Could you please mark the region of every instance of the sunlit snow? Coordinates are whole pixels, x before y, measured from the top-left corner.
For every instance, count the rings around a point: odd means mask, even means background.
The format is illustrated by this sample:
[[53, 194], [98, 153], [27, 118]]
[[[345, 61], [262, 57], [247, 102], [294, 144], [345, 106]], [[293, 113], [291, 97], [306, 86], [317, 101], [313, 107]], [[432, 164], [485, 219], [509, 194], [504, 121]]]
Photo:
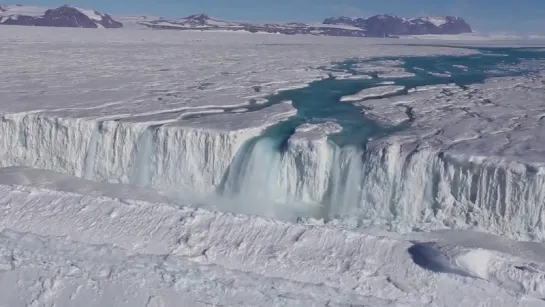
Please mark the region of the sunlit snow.
[[470, 42], [457, 42], [457, 47], [415, 46], [413, 40], [288, 36], [241, 33], [74, 29], [0, 26], [0, 157], [0, 306], [212, 306], [542, 306], [545, 294], [545, 228], [543, 212], [545, 200], [543, 129], [545, 86], [543, 49], [472, 48]]

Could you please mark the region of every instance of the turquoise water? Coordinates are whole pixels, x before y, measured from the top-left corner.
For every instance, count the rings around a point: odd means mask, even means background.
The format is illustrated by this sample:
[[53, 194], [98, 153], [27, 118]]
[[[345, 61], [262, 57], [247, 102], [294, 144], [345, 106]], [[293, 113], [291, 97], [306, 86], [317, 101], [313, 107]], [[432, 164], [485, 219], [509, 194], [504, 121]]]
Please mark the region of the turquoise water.
[[340, 102], [341, 97], [354, 94], [366, 88], [374, 87], [379, 81], [369, 80], [344, 80], [328, 79], [311, 83], [308, 87], [291, 91], [283, 92], [271, 98], [274, 101], [280, 101], [291, 100], [294, 108], [297, 108], [297, 114], [287, 121], [279, 123], [265, 133], [264, 137], [288, 138], [295, 130], [300, 125], [304, 123], [321, 123], [329, 121], [336, 122], [343, 127], [343, 131], [332, 136], [331, 139], [340, 144], [349, 143], [355, 145], [364, 145], [369, 137], [374, 137], [387, 134], [395, 127], [382, 127], [373, 121], [368, 119], [362, 112], [362, 108], [350, 103], [344, 103]]
[[[337, 149], [333, 159], [340, 159], [344, 161], [330, 161], [336, 177], [330, 179], [328, 192], [323, 201], [328, 203], [315, 206], [316, 211], [326, 208], [331, 213], [339, 210], [332, 210], [327, 206], [345, 206], [350, 203], [356, 204], [359, 198], [358, 183], [363, 177], [363, 159], [367, 142], [371, 138], [376, 139], [406, 128], [413, 123], [410, 119], [396, 126], [384, 126], [366, 117], [364, 108], [351, 103], [339, 101], [343, 96], [356, 94], [361, 90], [383, 85], [386, 80], [403, 87], [405, 90], [392, 95], [406, 95], [410, 89], [423, 86], [455, 83], [461, 87], [482, 82], [491, 77], [514, 76], [529, 74], [540, 69], [543, 65], [537, 61], [545, 58], [545, 51], [527, 49], [489, 48], [479, 50], [481, 54], [466, 56], [450, 56], [387, 58], [377, 58], [369, 60], [351, 59], [336, 64], [330, 70], [358, 74], [357, 65], [361, 63], [366, 64], [387, 60], [398, 60], [403, 69], [414, 74], [414, 77], [398, 78], [380, 78], [378, 72], [366, 72], [372, 79], [346, 80], [331, 78], [313, 82], [304, 88], [285, 91], [270, 97], [267, 104], [250, 108], [251, 110], [290, 100], [297, 112], [294, 116], [269, 128], [260, 136], [248, 141], [237, 154], [218, 191], [221, 194], [240, 199], [248, 198], [255, 201], [246, 201], [249, 205], [266, 202], [272, 199], [283, 199], [281, 194], [289, 190], [284, 179], [277, 176], [287, 176], [300, 179], [298, 184], [306, 180], [304, 176], [307, 165], [298, 165], [290, 170], [298, 174], [280, 175], [275, 170], [282, 165], [282, 159], [290, 137], [301, 124], [314, 123], [335, 122], [342, 126], [343, 131], [329, 136], [329, 140], [335, 144]], [[322, 212], [314, 215], [326, 217], [328, 213]], [[298, 211], [293, 214], [304, 216], [304, 212]], [[530, 61], [536, 61], [534, 66]], [[292, 206], [301, 208], [305, 206]]]
[[[343, 127], [343, 132], [329, 136], [331, 140], [340, 146], [351, 145], [364, 146], [370, 137], [377, 138], [388, 134], [405, 127], [411, 123], [407, 122], [399, 126], [381, 126], [366, 117], [362, 108], [353, 104], [340, 101], [341, 97], [354, 94], [362, 90], [378, 86], [386, 80], [405, 87], [406, 91], [394, 95], [405, 95], [409, 89], [426, 85], [455, 84], [462, 86], [483, 82], [490, 77], [515, 76], [531, 73], [532, 67], [522, 69], [518, 66], [525, 60], [532, 60], [545, 59], [545, 51], [534, 51], [530, 49], [490, 48], [482, 48], [479, 55], [461, 56], [437, 56], [433, 57], [377, 58], [370, 60], [362, 60], [352, 59], [336, 64], [333, 70], [359, 74], [353, 67], [359, 63], [372, 63], [385, 60], [400, 60], [404, 63], [400, 66], [409, 72], [414, 73], [415, 77], [401, 78], [378, 78], [377, 73], [370, 73], [374, 78], [370, 80], [338, 80], [331, 78], [314, 82], [305, 88], [286, 91], [270, 97], [268, 101], [272, 104], [287, 100], [291, 100], [298, 113], [287, 121], [280, 123], [270, 129], [261, 137], [272, 137], [278, 139], [279, 147], [285, 142], [298, 126], [304, 123], [319, 123], [329, 121], [335, 121]], [[459, 65], [466, 67], [462, 69]]]

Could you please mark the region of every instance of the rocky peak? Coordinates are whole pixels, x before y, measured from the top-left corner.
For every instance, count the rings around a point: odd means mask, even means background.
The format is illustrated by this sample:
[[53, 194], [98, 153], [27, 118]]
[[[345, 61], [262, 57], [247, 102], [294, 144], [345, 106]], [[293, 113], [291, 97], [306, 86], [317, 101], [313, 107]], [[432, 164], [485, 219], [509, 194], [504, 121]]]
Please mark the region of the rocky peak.
[[191, 15], [183, 19], [194, 22], [200, 25], [204, 25], [208, 23], [206, 22], [212, 19], [207, 15], [205, 14], [194, 14], [196, 15]]
[[1, 13], [4, 18], [0, 18], [0, 24], [9, 25], [43, 26], [56, 27], [69, 27], [92, 28], [119, 28], [124, 25], [112, 19], [109, 15], [100, 13], [94, 10], [81, 9], [70, 5], [65, 5], [52, 9], [46, 9], [37, 7], [17, 5], [15, 6], [3, 5]]
[[95, 28], [99, 27], [91, 19], [81, 12], [75, 8], [68, 5], [65, 5], [55, 9], [48, 9], [45, 13], [43, 17], [38, 20], [35, 25], [38, 26], [67, 27]]
[[358, 27], [366, 31], [366, 36], [377, 37], [383, 37], [403, 35], [438, 34], [453, 34], [468, 33], [472, 32], [470, 25], [461, 18], [453, 16], [435, 17], [423, 17], [411, 19], [406, 19], [390, 14], [382, 14], [364, 18], [350, 18], [346, 17], [328, 18], [324, 20], [324, 24], [342, 25], [346, 25]]

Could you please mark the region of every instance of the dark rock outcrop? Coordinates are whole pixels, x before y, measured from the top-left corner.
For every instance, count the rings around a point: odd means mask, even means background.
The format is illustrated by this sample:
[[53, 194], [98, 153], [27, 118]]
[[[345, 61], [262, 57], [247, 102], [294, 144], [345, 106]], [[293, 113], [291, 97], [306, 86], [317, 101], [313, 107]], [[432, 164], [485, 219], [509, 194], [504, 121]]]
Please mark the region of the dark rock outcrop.
[[96, 28], [99, 26], [94, 21], [84, 14], [78, 10], [72, 7], [67, 6], [63, 6], [55, 9], [50, 9], [46, 11], [43, 17], [37, 19], [34, 25], [37, 26], [62, 27], [69, 27], [92, 28]]

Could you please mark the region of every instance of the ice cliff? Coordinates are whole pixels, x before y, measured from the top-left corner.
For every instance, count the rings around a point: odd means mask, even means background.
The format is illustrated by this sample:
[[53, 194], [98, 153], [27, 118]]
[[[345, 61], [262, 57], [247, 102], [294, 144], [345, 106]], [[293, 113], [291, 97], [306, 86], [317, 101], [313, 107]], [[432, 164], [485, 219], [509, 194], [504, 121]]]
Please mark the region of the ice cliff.
[[28, 113], [6, 114], [0, 118], [0, 143], [2, 147], [0, 158], [2, 166], [25, 165], [67, 173], [90, 180], [127, 183], [158, 188], [163, 191], [175, 192], [185, 196], [183, 190], [187, 187], [195, 196], [212, 191], [221, 181], [223, 176], [241, 145], [248, 139], [256, 136], [269, 125], [273, 124], [277, 117], [281, 118], [290, 116], [294, 113], [289, 103], [283, 103], [269, 108], [265, 111], [276, 112], [276, 116], [269, 116], [270, 122], [265, 121], [254, 128], [216, 131], [199, 127], [199, 122], [195, 121], [195, 126], [178, 127], [174, 125], [124, 122], [116, 121], [103, 121], [69, 118], [49, 117], [45, 115]]
[[177, 198], [197, 203], [209, 201], [220, 209], [289, 219], [311, 217], [344, 224], [351, 227], [366, 225], [386, 225], [389, 229], [405, 232], [415, 229], [434, 229], [447, 227], [484, 229], [516, 238], [539, 239], [545, 237], [542, 212], [545, 197], [542, 170], [519, 163], [500, 164], [486, 158], [469, 157], [442, 151], [420, 144], [412, 145], [394, 137], [370, 143], [365, 149], [352, 146], [340, 147], [328, 140], [327, 135], [339, 129], [335, 125], [299, 128], [285, 143], [271, 138], [256, 138], [263, 129], [223, 131], [214, 131], [192, 127], [158, 126], [111, 121], [99, 122], [79, 119], [51, 118], [37, 114], [11, 114], [2, 116], [0, 123], [0, 160], [2, 166], [28, 165], [75, 175], [86, 179], [133, 184], [155, 188]]

